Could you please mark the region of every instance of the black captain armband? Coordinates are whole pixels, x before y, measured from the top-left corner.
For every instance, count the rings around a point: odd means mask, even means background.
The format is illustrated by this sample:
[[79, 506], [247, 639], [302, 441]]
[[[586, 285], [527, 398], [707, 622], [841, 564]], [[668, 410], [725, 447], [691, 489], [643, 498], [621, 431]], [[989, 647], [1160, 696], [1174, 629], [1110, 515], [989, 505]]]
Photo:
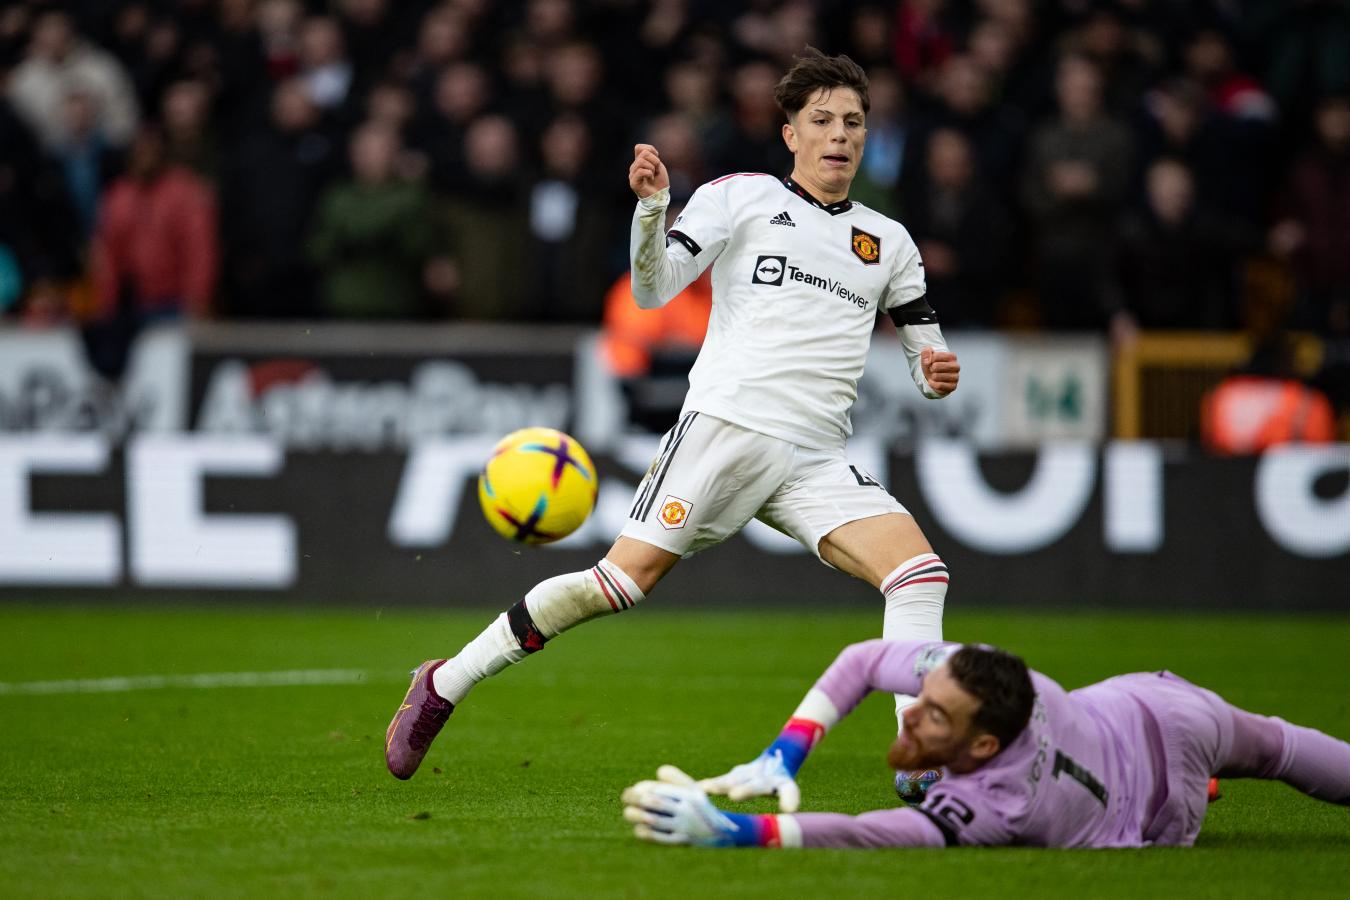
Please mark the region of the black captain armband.
[[924, 295], [914, 300], [890, 310], [888, 314], [897, 327], [903, 327], [909, 325], [938, 324], [938, 318], [935, 312], [929, 304]]
[[681, 244], [689, 251], [692, 256], [697, 257], [701, 252], [701, 247], [691, 238], [682, 232], [672, 229], [667, 233], [666, 240], [667, 247], [673, 241]]

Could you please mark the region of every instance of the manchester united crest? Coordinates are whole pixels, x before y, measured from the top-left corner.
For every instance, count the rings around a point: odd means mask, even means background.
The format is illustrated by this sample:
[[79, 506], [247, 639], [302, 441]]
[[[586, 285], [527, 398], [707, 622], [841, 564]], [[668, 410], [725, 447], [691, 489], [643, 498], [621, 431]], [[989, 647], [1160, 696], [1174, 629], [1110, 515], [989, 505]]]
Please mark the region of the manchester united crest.
[[880, 238], [870, 234], [856, 227], [851, 228], [851, 245], [853, 253], [866, 265], [877, 265], [880, 260]]
[[662, 503], [659, 518], [662, 526], [668, 530], [678, 529], [684, 527], [693, 504], [686, 500], [667, 494]]

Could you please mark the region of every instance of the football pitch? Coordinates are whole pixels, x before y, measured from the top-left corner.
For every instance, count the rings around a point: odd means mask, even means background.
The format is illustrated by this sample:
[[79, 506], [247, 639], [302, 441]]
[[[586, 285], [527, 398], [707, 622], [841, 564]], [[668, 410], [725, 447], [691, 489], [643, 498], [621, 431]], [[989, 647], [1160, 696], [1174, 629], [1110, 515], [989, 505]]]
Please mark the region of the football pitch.
[[[582, 627], [476, 691], [453, 717], [414, 779], [399, 783], [383, 769], [382, 737], [415, 663], [455, 650], [495, 614], [490, 609], [448, 614], [402, 610], [287, 611], [226, 607], [0, 606], [0, 897], [742, 897], [1350, 897], [1350, 810], [1310, 801], [1280, 783], [1226, 782], [1194, 850], [1070, 851], [1016, 849], [921, 851], [770, 851], [669, 848], [638, 843], [620, 816], [619, 791], [669, 761], [701, 776], [749, 760], [772, 738], [806, 689], [843, 646], [879, 632], [881, 611], [772, 610], [679, 612], [657, 600], [633, 612]], [[1350, 738], [1350, 618], [1315, 618], [971, 611], [951, 605], [947, 637], [1006, 645], [1070, 688], [1125, 671], [1170, 668], [1248, 707]], [[895, 727], [891, 699], [874, 696], [824, 741], [802, 771], [803, 809], [854, 813], [896, 804], [883, 754]]]

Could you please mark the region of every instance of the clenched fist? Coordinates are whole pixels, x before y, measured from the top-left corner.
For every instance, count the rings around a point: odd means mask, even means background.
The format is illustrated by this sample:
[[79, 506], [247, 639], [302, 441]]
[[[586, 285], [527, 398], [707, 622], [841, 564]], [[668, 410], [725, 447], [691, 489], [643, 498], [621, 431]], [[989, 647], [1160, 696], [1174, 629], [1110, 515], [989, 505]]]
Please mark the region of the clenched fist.
[[949, 351], [935, 351], [931, 347], [922, 349], [920, 360], [924, 377], [933, 390], [944, 396], [955, 390], [959, 381], [960, 365], [955, 354]]
[[640, 199], [648, 197], [670, 185], [669, 175], [655, 147], [649, 144], [637, 144], [634, 148], [634, 161], [630, 166], [628, 177], [630, 187]]

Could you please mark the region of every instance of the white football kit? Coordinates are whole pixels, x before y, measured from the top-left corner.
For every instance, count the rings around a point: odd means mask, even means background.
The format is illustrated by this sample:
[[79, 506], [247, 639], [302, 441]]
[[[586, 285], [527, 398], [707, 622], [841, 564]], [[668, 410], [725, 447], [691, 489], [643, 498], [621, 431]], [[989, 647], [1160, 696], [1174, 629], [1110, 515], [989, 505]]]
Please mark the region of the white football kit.
[[849, 200], [824, 205], [791, 180], [760, 174], [736, 174], [702, 185], [667, 234], [663, 234], [668, 190], [638, 201], [630, 238], [633, 294], [643, 309], [663, 306], [711, 264], [713, 300], [707, 335], [694, 366], [680, 421], [664, 438], [659, 455], [639, 487], [624, 534], [685, 557], [728, 538], [755, 516], [795, 538], [817, 555], [820, 539], [843, 523], [905, 509], [870, 475], [848, 464], [843, 450], [876, 316], [885, 311], [896, 321], [915, 385], [926, 397], [937, 398], [921, 372], [922, 349], [947, 350], [935, 315], [924, 298], [926, 286], [917, 248], [901, 224]]

